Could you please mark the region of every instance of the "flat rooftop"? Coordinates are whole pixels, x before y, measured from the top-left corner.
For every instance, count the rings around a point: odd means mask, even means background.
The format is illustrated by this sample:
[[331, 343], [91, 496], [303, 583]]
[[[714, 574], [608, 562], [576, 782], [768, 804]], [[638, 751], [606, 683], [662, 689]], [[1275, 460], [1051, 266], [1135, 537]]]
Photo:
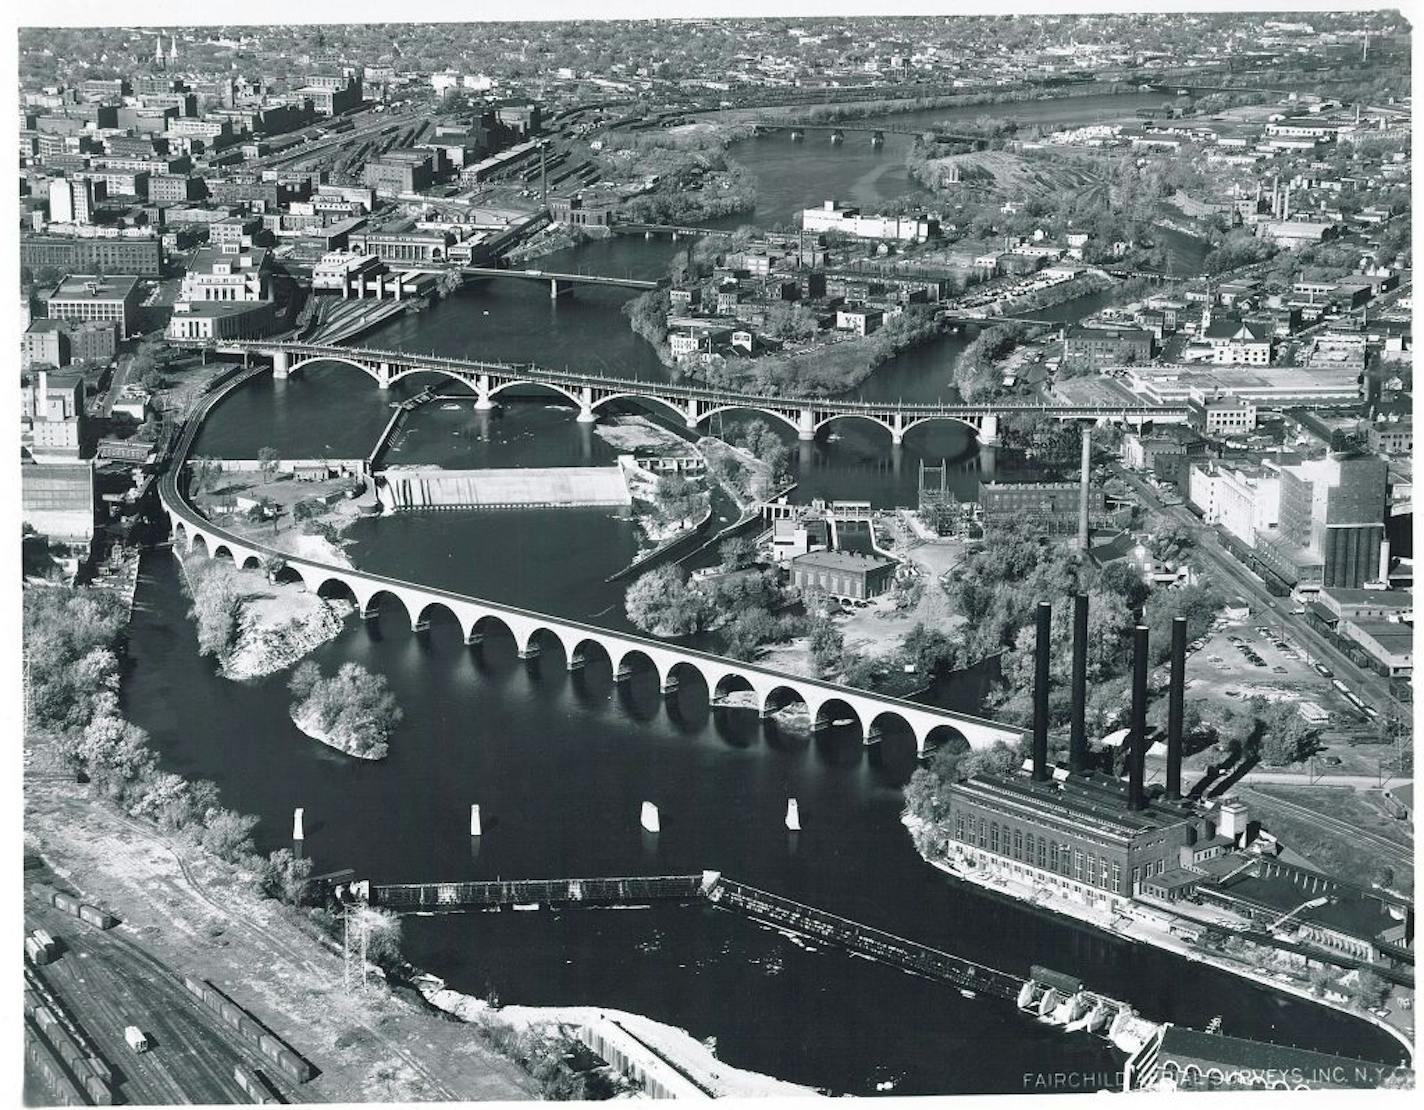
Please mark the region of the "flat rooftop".
[[1069, 776], [1061, 781], [1034, 782], [1028, 774], [998, 775], [978, 775], [955, 788], [980, 797], [987, 801], [1008, 800], [1046, 809], [1058, 809], [1067, 817], [1117, 834], [1130, 836], [1155, 829], [1175, 826], [1198, 816], [1190, 803], [1172, 803], [1160, 798], [1150, 800], [1144, 810], [1129, 809], [1127, 785], [1117, 779], [1094, 773]]
[[126, 275], [111, 275], [100, 278], [94, 275], [71, 274], [62, 279], [51, 293], [51, 299], [76, 299], [125, 300], [135, 291], [139, 281], [139, 277]]

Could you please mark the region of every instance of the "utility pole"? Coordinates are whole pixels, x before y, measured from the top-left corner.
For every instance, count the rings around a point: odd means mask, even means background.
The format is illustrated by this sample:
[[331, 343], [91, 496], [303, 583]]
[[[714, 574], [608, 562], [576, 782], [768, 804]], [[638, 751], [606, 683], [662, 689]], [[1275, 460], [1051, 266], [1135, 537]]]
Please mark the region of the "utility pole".
[[368, 938], [364, 913], [364, 903], [357, 901], [347, 905], [343, 914], [343, 988], [346, 994], [358, 993], [364, 990], [368, 981]]

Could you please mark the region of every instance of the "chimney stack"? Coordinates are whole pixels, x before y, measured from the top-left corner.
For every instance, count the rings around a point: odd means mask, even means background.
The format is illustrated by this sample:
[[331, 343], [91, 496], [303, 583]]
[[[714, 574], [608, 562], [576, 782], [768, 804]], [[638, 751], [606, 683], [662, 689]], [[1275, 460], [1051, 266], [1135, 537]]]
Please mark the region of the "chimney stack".
[[1086, 556], [1089, 548], [1089, 493], [1091, 446], [1091, 425], [1085, 424], [1082, 429], [1081, 438], [1081, 452], [1078, 535], [1078, 544], [1080, 552]]
[[1071, 709], [1069, 767], [1071, 773], [1080, 774], [1085, 772], [1087, 747], [1086, 732], [1086, 667], [1088, 612], [1088, 596], [1082, 593], [1074, 595], [1073, 634], [1071, 688]]
[[1036, 609], [1037, 632], [1035, 662], [1035, 679], [1033, 695], [1032, 777], [1035, 782], [1048, 782], [1049, 776], [1047, 766], [1047, 747], [1049, 712], [1049, 667], [1051, 647], [1051, 604], [1047, 601], [1040, 601]]
[[1128, 739], [1129, 809], [1142, 811], [1146, 806], [1143, 777], [1146, 740], [1146, 715], [1148, 668], [1148, 628], [1139, 623], [1134, 629], [1134, 667], [1132, 689], [1131, 726]]
[[1180, 616], [1173, 619], [1170, 664], [1169, 707], [1167, 749], [1166, 794], [1169, 799], [1179, 799], [1181, 795], [1181, 781], [1183, 710], [1187, 624], [1186, 618]]

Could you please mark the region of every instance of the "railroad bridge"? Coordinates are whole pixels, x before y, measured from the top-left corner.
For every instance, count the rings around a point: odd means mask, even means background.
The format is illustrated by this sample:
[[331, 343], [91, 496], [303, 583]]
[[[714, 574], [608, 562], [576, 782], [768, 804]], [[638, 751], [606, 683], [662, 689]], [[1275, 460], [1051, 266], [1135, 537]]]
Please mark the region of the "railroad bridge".
[[468, 277], [483, 278], [507, 278], [549, 282], [551, 300], [571, 292], [574, 286], [580, 284], [648, 291], [670, 284], [668, 278], [651, 280], [583, 273], [550, 272], [539, 269], [527, 269], [473, 266], [462, 266], [459, 271]]
[[160, 482], [160, 503], [170, 522], [175, 548], [188, 552], [199, 550], [213, 558], [230, 558], [236, 566], [260, 568], [269, 557], [282, 560], [281, 575], [297, 579], [310, 592], [349, 596], [364, 619], [376, 616], [385, 606], [400, 606], [415, 632], [423, 632], [438, 613], [457, 622], [467, 644], [479, 644], [490, 633], [502, 631], [512, 636], [521, 658], [532, 658], [547, 650], [560, 650], [569, 670], [579, 669], [599, 651], [607, 657], [618, 682], [630, 679], [639, 667], [651, 668], [663, 693], [672, 693], [682, 681], [700, 679], [713, 700], [738, 691], [750, 691], [755, 708], [763, 717], [800, 700], [816, 728], [844, 719], [852, 720], [866, 743], [876, 738], [887, 723], [909, 729], [920, 755], [929, 745], [958, 737], [974, 748], [1020, 741], [1022, 729], [978, 717], [926, 706], [891, 696], [861, 691], [632, 634], [623, 633], [388, 576], [288, 554], [213, 524], [188, 500], [186, 459], [203, 419], [215, 404], [257, 372], [238, 373], [204, 398], [187, 425]]
[[624, 399], [647, 402], [669, 411], [692, 431], [717, 414], [731, 410], [748, 410], [779, 421], [795, 431], [801, 440], [811, 440], [832, 421], [855, 418], [873, 422], [889, 432], [893, 444], [900, 444], [911, 429], [932, 421], [954, 421], [972, 428], [982, 444], [997, 442], [999, 417], [1014, 414], [1045, 414], [1058, 419], [1135, 421], [1178, 418], [1186, 408], [1140, 404], [1073, 406], [998, 402], [990, 405], [852, 401], [836, 399], [778, 397], [542, 368], [535, 365], [473, 361], [400, 351], [284, 341], [242, 340], [216, 343], [216, 352], [271, 359], [275, 378], [282, 380], [313, 362], [335, 362], [366, 372], [383, 390], [409, 374], [435, 373], [462, 383], [476, 395], [476, 409], [493, 409], [497, 395], [510, 388], [535, 385], [554, 390], [577, 406], [579, 422], [594, 423], [599, 407]]

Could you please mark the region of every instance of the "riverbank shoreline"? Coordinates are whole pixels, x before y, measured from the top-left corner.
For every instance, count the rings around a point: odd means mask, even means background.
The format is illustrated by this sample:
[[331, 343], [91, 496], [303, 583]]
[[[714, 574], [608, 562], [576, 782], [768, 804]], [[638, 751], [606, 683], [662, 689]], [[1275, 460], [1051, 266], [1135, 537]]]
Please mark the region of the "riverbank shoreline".
[[914, 831], [922, 825], [906, 811], [902, 816], [902, 823], [910, 832], [917, 851], [925, 862], [953, 880], [970, 885], [994, 898], [1020, 907], [1043, 911], [1055, 917], [1073, 921], [1101, 935], [1158, 948], [1195, 963], [1204, 964], [1246, 980], [1255, 985], [1295, 996], [1347, 1016], [1362, 1020], [1388, 1033], [1405, 1049], [1412, 1062], [1414, 1052], [1413, 1043], [1403, 1031], [1367, 1011], [1340, 1005], [1314, 994], [1307, 988], [1258, 973], [1252, 969], [1203, 951], [1169, 935], [1146, 929], [1142, 922], [1134, 923], [1143, 928], [1143, 932], [1127, 932], [1128, 926], [1117, 927], [1114, 923], [1121, 915], [1115, 915], [1107, 924], [1097, 919], [1101, 916], [1080, 903], [1061, 906], [1042, 888], [1034, 889], [1045, 897], [1029, 899], [1019, 896], [1010, 889], [1008, 880], [1001, 880], [997, 886], [989, 878], [956, 868], [948, 861], [931, 857], [921, 850]]
[[305, 735], [347, 756], [372, 762], [380, 761], [385, 758], [387, 752], [383, 751], [379, 754], [370, 754], [353, 750], [350, 742], [323, 729], [318, 725], [310, 713], [299, 713], [294, 705], [289, 716], [295, 727]]
[[591, 1027], [604, 1022], [615, 1022], [686, 1078], [716, 1097], [819, 1097], [822, 1092], [759, 1073], [736, 1068], [721, 1062], [705, 1044], [695, 1039], [688, 1031], [630, 1012], [594, 1006], [493, 1006], [486, 1001], [447, 988], [441, 978], [419, 973], [413, 978], [424, 999], [433, 1007], [470, 1025], [498, 1022], [514, 1026], [562, 1033], [570, 1026]]

